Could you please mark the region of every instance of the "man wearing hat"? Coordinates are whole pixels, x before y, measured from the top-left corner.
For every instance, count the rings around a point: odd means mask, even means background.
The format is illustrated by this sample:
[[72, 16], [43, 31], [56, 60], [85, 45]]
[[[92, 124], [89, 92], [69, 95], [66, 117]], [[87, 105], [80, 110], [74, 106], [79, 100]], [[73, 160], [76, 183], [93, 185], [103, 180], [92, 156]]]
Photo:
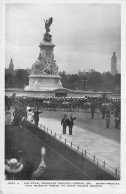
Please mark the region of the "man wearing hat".
[[39, 110], [39, 108], [38, 108], [36, 109], [35, 109], [34, 113], [35, 125], [39, 126], [38, 125], [39, 119], [39, 114], [43, 112]]
[[110, 118], [111, 117], [110, 114], [110, 109], [107, 109], [106, 112], [106, 128], [109, 128]]
[[66, 134], [67, 121], [68, 119], [67, 120], [67, 116], [68, 115], [64, 114], [64, 118], [62, 118], [61, 123], [61, 124], [63, 127], [63, 134]]
[[94, 118], [95, 108], [94, 102], [92, 102], [91, 109], [91, 118], [93, 119]]
[[71, 114], [70, 117], [67, 122], [69, 127], [69, 135], [72, 135], [72, 131], [74, 124], [74, 120], [77, 118]]

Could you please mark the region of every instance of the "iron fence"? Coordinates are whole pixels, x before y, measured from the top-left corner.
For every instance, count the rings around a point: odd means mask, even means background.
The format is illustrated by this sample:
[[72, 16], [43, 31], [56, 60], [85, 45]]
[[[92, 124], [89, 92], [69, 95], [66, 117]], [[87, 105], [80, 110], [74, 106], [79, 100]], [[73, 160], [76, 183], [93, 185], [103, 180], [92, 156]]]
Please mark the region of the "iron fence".
[[98, 158], [97, 158], [95, 154], [93, 155], [88, 152], [87, 149], [83, 149], [78, 145], [74, 144], [71, 140], [71, 142], [69, 141], [65, 138], [64, 138], [60, 135], [59, 135], [51, 130], [40, 124], [39, 125], [39, 129], [40, 127], [43, 131], [48, 133], [55, 138], [61, 142], [65, 145], [76, 151], [78, 151], [76, 152], [80, 155], [82, 155], [82, 160], [84, 156], [85, 157], [93, 163], [102, 169], [106, 171], [111, 174], [118, 179], [120, 179], [120, 172], [117, 168], [113, 168], [113, 167], [107, 164], [105, 160], [103, 161]]
[[[75, 144], [71, 141], [69, 141], [65, 138], [64, 138], [46, 127], [40, 124], [39, 125], [38, 127], [26, 121], [24, 121], [24, 126], [28, 128], [31, 132], [41, 139], [47, 144], [59, 153], [66, 159], [69, 161], [78, 168], [84, 173], [87, 172], [87, 175], [88, 173], [90, 177], [93, 176], [92, 180], [120, 180], [120, 172], [117, 168], [113, 168], [113, 167], [107, 164], [105, 160], [103, 161], [98, 158], [97, 158], [95, 154], [93, 155], [86, 150], [88, 149], [83, 149], [78, 145]], [[87, 161], [87, 165], [86, 167], [84, 166], [86, 165], [85, 161], [86, 163]], [[89, 167], [90, 165], [91, 169], [89, 169]], [[86, 168], [87, 167], [88, 169], [86, 169]]]

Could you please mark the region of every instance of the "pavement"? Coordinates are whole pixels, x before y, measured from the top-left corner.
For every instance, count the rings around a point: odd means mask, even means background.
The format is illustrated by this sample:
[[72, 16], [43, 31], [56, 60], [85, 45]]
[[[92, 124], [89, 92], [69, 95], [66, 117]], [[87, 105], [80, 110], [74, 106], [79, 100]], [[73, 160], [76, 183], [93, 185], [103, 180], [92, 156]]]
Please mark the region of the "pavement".
[[[65, 139], [65, 137], [67, 141], [71, 142], [77, 146], [79, 145], [79, 147], [85, 150], [90, 154], [95, 156], [96, 157], [110, 166], [108, 168], [111, 169], [110, 167], [115, 169], [117, 168], [119, 172], [120, 170], [120, 142], [117, 138], [117, 137], [113, 135], [117, 135], [118, 137], [118, 133], [116, 133], [110, 130], [108, 131], [101, 129], [101, 131], [99, 131], [99, 127], [97, 130], [97, 125], [96, 127], [94, 123], [95, 132], [94, 132], [91, 131], [85, 127], [85, 129], [83, 126], [83, 128], [76, 125], [76, 120], [73, 129], [72, 136], [69, 135], [69, 130], [67, 126], [66, 134], [63, 134], [62, 126], [61, 125], [61, 121], [58, 120], [58, 116], [56, 120], [56, 118], [48, 118], [48, 116], [47, 115], [43, 117], [43, 114], [40, 114], [39, 123], [46, 127], [54, 133], [55, 133]], [[106, 136], [104, 136], [103, 132], [107, 133], [106, 134]], [[12, 121], [13, 119], [12, 113], [12, 116]], [[97, 133], [96, 133], [97, 131], [99, 132]]]
[[67, 141], [71, 142], [76, 145], [85, 150], [85, 148], [87, 152], [93, 155], [107, 164], [114, 168], [117, 168], [120, 172], [120, 143], [111, 139], [95, 133], [93, 133], [88, 130], [82, 128], [78, 126], [74, 125], [73, 130], [72, 136], [69, 135], [69, 131], [68, 127], [67, 130], [66, 134], [63, 134], [62, 129], [61, 123], [60, 121], [55, 119], [47, 118], [40, 117], [39, 124], [41, 124], [51, 130], [52, 130], [53, 133], [55, 133], [60, 136], [61, 134], [61, 138], [66, 138]]

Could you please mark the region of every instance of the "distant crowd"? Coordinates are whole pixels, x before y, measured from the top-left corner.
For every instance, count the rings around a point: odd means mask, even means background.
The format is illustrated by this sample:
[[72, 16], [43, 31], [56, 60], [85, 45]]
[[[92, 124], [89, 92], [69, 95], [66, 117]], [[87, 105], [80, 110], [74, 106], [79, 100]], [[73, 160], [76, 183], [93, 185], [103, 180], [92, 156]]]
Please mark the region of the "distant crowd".
[[120, 99], [107, 98], [101, 97], [92, 97], [88, 96], [82, 97], [75, 97], [77, 98], [71, 97], [39, 97], [21, 96], [14, 96], [16, 95], [8, 96], [6, 94], [5, 99], [5, 105], [15, 107], [15, 106], [26, 107], [29, 105], [31, 107], [39, 107], [47, 109], [55, 109], [53, 110], [69, 108], [73, 109], [85, 109], [86, 106], [90, 106], [91, 108], [92, 103], [94, 104], [95, 108], [97, 108], [101, 110], [103, 104], [109, 104], [109, 108], [110, 106], [111, 110], [115, 110], [117, 106], [120, 106]]
[[40, 109], [45, 110], [49, 110], [58, 111], [62, 110], [63, 111], [68, 111], [70, 112], [83, 110], [81, 111], [86, 112], [91, 112], [91, 116], [92, 120], [94, 118], [94, 114], [97, 109], [101, 112], [102, 116], [102, 120], [106, 118], [106, 114], [111, 113], [109, 114], [114, 114], [115, 118], [115, 120], [118, 120], [118, 126], [120, 123], [121, 118], [120, 120], [121, 115], [120, 114], [120, 110], [121, 100], [119, 99], [108, 98], [102, 97], [92, 97], [88, 96], [75, 98], [73, 97], [47, 97], [49, 98], [43, 97], [39, 97], [21, 96], [17, 96], [14, 94], [11, 96], [5, 96], [6, 116], [9, 111], [9, 107], [11, 107], [14, 109], [13, 116], [14, 118], [13, 123], [19, 125], [20, 121], [21, 123], [22, 118], [27, 118], [28, 121], [38, 125], [39, 115], [41, 111], [40, 110]]

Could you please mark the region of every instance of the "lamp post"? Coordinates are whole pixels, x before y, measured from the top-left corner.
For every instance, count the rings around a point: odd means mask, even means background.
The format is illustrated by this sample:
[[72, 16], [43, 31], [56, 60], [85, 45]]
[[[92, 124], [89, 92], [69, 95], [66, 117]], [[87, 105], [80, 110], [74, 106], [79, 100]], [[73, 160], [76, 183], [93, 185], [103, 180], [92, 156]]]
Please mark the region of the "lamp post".
[[85, 75], [82, 81], [84, 82], [84, 91], [85, 91], [87, 79]]

